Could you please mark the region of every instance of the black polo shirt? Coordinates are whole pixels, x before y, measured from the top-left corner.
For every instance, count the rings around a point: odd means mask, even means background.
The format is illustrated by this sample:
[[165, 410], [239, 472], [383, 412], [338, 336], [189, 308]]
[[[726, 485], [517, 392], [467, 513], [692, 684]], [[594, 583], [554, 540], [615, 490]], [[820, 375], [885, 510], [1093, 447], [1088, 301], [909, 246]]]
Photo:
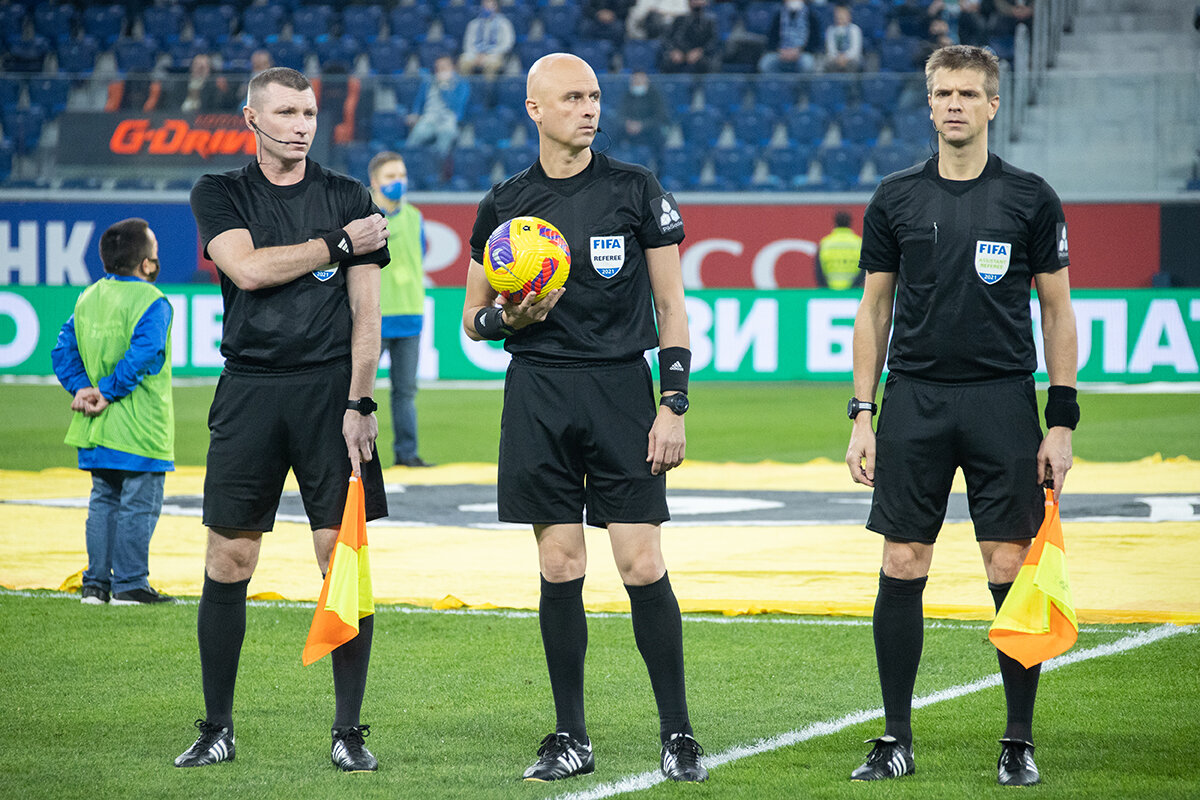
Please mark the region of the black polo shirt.
[[[288, 370], [302, 369], [349, 357], [352, 325], [346, 285], [345, 268], [361, 264], [386, 265], [391, 260], [386, 247], [373, 253], [358, 255], [337, 265], [327, 265], [285, 284], [255, 291], [242, 291], [222, 272], [220, 278], [224, 307], [221, 352], [229, 367]], [[335, 230], [378, 211], [362, 183], [347, 176], [327, 171], [311, 159], [307, 161], [305, 179], [294, 185], [280, 187], [268, 181], [255, 161], [236, 171], [201, 176], [191, 191], [191, 204], [206, 257], [209, 242], [223, 232], [235, 229], [248, 229], [256, 248], [295, 245]]]
[[1008, 165], [992, 154], [981, 176], [970, 181], [951, 181], [939, 177], [936, 156], [925, 163], [883, 178], [865, 212], [860, 269], [899, 273], [888, 367], [892, 372], [926, 380], [950, 382], [983, 380], [1032, 374], [1037, 367], [1029, 304], [1031, 283], [1034, 274], [1056, 271], [1069, 265], [1066, 226], [1060, 199], [1041, 177]]
[[511, 353], [551, 362], [620, 361], [634, 358], [659, 345], [645, 250], [681, 243], [685, 235], [676, 202], [649, 170], [593, 152], [590, 164], [580, 174], [564, 179], [550, 179], [537, 161], [526, 170], [494, 186], [480, 202], [470, 242], [474, 261], [482, 264], [487, 240], [499, 223], [521, 216], [534, 216], [550, 222], [565, 236], [571, 252], [571, 268], [563, 296], [544, 321], [526, 327], [506, 339], [505, 348]]

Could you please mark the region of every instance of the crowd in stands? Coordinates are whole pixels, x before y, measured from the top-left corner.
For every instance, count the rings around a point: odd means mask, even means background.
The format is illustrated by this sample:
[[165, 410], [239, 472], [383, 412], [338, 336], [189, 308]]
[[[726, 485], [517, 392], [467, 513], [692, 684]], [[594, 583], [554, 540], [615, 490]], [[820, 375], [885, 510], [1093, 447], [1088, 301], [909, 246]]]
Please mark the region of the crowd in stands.
[[[589, 61], [601, 78], [606, 123], [596, 145], [626, 159], [653, 164], [671, 189], [866, 189], [880, 176], [928, 155], [929, 126], [919, 70], [929, 49], [949, 41], [990, 45], [1002, 56], [1010, 55], [1016, 23], [1029, 20], [1032, 0], [424, 0], [346, 5], [296, 0], [70, 3], [0, 0], [0, 180], [14, 186], [13, 157], [33, 157], [46, 126], [64, 109], [188, 113], [240, 113], [248, 77], [270, 64], [299, 68], [315, 80], [324, 125], [334, 125], [332, 163], [363, 179], [369, 155], [386, 148], [406, 153], [413, 189], [477, 190], [531, 162], [537, 136], [523, 112], [524, 74], [531, 62], [548, 52], [567, 50]], [[106, 86], [101, 101], [93, 87]]]

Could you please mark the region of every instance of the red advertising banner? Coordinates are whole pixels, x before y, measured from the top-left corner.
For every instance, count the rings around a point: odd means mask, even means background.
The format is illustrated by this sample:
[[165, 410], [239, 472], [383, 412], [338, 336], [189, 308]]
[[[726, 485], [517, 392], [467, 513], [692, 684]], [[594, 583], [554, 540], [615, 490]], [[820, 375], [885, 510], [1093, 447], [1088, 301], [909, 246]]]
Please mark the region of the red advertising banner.
[[[686, 288], [815, 288], [815, 255], [818, 242], [832, 229], [835, 211], [846, 210], [852, 215], [854, 229], [860, 233], [864, 204], [832, 205], [743, 204], [739, 205], [680, 203], [687, 236], [680, 250]], [[1160, 262], [1160, 206], [1153, 203], [1081, 203], [1065, 205], [1071, 258], [1071, 283], [1078, 287], [1149, 287]], [[418, 204], [426, 220], [429, 251], [425, 270], [434, 286], [463, 286], [470, 257], [469, 237], [475, 218], [476, 204]]]

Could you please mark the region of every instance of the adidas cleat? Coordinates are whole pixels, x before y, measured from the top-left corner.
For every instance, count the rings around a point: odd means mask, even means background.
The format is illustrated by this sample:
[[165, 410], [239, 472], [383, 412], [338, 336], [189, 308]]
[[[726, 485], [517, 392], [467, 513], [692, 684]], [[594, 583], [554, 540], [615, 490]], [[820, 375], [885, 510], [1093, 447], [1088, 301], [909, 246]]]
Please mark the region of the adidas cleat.
[[197, 719], [193, 725], [200, 731], [200, 735], [192, 746], [174, 760], [175, 767], [198, 767], [226, 761], [232, 761], [235, 757], [235, 738], [227, 727]]
[[708, 779], [708, 772], [699, 759], [705, 753], [702, 747], [692, 736], [678, 732], [672, 735], [662, 747], [660, 767], [664, 775], [670, 780], [684, 782], [702, 782]]
[[1000, 785], [1009, 786], [1026, 786], [1038, 784], [1040, 780], [1040, 774], [1033, 758], [1034, 745], [1026, 741], [1014, 739], [1001, 739], [1002, 749], [998, 764], [998, 781]]
[[332, 728], [331, 761], [345, 772], [369, 772], [378, 770], [378, 762], [375, 756], [365, 747], [364, 738], [369, 735], [369, 724], [344, 728]]
[[915, 770], [915, 762], [911, 748], [903, 747], [894, 736], [885, 735], [879, 738], [867, 740], [867, 743], [874, 743], [874, 747], [864, 764], [854, 770], [850, 777], [851, 781], [866, 781], [888, 779], [913, 774]]
[[540, 742], [537, 761], [524, 771], [522, 778], [527, 781], [547, 782], [594, 772], [595, 762], [591, 745], [581, 743], [566, 733], [559, 732], [548, 735]]

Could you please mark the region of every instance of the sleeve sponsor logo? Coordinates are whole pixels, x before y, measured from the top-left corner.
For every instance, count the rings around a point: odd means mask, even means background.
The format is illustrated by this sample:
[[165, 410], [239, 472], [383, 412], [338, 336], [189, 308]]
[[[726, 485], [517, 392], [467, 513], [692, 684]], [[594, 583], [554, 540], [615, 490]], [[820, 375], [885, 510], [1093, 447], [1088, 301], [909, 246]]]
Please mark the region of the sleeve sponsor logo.
[[651, 202], [651, 210], [656, 218], [660, 232], [664, 234], [682, 227], [682, 220], [676, 202], [669, 192]]
[[1069, 255], [1067, 226], [1067, 222], [1061, 222], [1056, 224], [1057, 252], [1060, 264], [1065, 267], [1069, 262]]

